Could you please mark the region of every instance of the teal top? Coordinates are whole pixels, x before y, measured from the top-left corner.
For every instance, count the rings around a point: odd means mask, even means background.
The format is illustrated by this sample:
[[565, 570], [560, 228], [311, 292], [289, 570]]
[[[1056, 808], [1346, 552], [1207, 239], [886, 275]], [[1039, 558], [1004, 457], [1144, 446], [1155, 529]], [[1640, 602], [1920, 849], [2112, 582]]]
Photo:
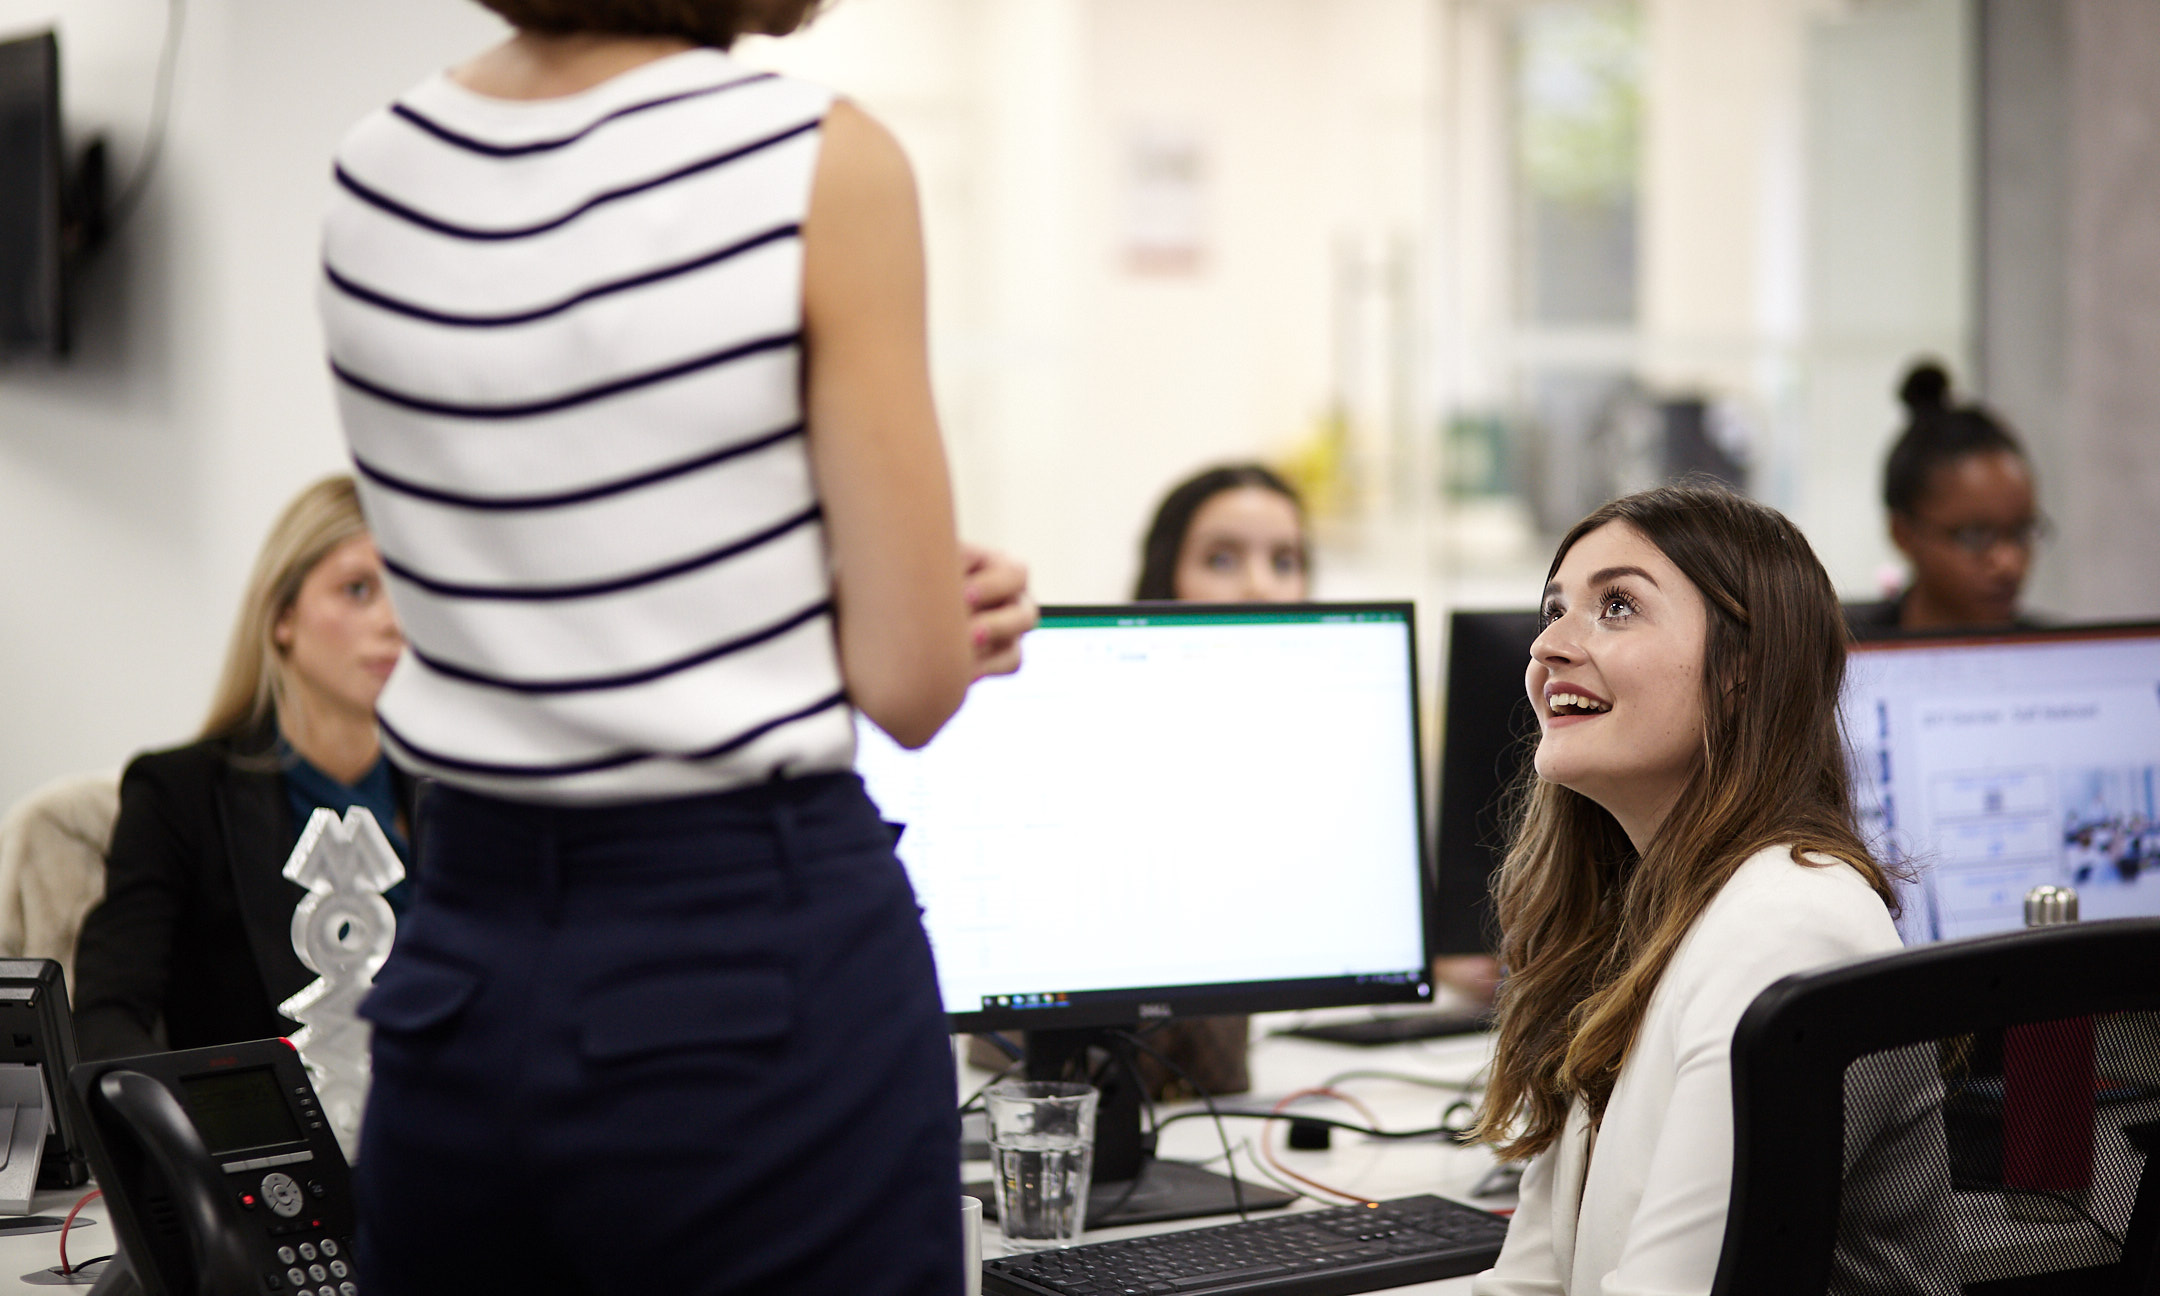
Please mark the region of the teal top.
[[[300, 834], [316, 809], [328, 809], [341, 817], [354, 805], [370, 811], [401, 861], [410, 869], [411, 857], [407, 836], [399, 821], [397, 788], [387, 758], [381, 756], [355, 784], [345, 784], [310, 763], [281, 738], [278, 750], [282, 781], [292, 813], [291, 845], [297, 845]], [[383, 893], [395, 913], [402, 919], [410, 900], [410, 876]]]

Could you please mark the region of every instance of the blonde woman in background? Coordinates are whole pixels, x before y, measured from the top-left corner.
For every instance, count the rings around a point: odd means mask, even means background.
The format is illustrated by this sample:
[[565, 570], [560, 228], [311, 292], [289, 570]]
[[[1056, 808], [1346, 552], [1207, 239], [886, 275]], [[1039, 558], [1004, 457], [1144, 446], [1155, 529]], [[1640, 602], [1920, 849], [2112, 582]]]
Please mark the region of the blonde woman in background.
[[293, 952], [290, 923], [304, 889], [281, 876], [283, 866], [313, 808], [367, 807], [404, 855], [412, 787], [383, 757], [372, 709], [404, 645], [383, 586], [383, 565], [361, 514], [353, 481], [342, 474], [314, 483], [289, 503], [272, 526], [249, 581], [208, 717], [194, 743], [138, 756], [126, 769], [109, 857], [106, 899], [86, 918], [78, 949], [74, 1006], [83, 1056], [101, 1058], [264, 1038], [295, 1029], [276, 1006], [315, 979]]

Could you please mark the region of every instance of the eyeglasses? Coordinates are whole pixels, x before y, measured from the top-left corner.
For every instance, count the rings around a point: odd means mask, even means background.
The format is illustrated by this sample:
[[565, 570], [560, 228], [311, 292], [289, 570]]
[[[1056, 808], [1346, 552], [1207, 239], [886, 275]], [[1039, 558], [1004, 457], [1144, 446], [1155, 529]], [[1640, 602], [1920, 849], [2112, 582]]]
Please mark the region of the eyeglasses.
[[1983, 557], [2004, 543], [2028, 553], [2052, 537], [2054, 530], [2053, 524], [2043, 516], [2006, 527], [1977, 524], [1947, 527], [1916, 518], [1909, 519], [1913, 524], [1950, 542], [1974, 557]]

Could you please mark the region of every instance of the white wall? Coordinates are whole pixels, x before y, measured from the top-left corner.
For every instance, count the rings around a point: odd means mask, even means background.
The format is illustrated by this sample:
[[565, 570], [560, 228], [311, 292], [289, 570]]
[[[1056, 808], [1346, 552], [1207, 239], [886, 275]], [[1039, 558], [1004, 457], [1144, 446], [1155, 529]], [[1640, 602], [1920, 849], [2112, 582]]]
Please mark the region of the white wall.
[[[933, 287], [933, 355], [965, 529], [1026, 555], [1046, 600], [1114, 600], [1129, 591], [1145, 518], [1168, 483], [1209, 461], [1274, 453], [1311, 434], [1337, 388], [1334, 257], [1345, 240], [1418, 246], [1428, 222], [1436, 6], [1425, 0], [847, 0], [802, 38], [745, 45], [744, 57], [841, 85], [891, 125], [912, 153], [923, 185]], [[1128, 139], [1154, 127], [1190, 135], [1203, 154], [1204, 255], [1192, 274], [1134, 274], [1122, 258]]]
[[[328, 157], [342, 130], [372, 106], [500, 30], [483, 9], [435, 0], [193, 0], [188, 11], [165, 158], [139, 210], [87, 273], [76, 354], [63, 363], [21, 361], [0, 368], [0, 551], [12, 556], [0, 571], [0, 805], [61, 773], [117, 765], [136, 749], [185, 739], [201, 717], [248, 563], [272, 514], [298, 486], [342, 464], [314, 315], [315, 232], [328, 187]], [[139, 0], [0, 0], [0, 34], [57, 27], [71, 130], [106, 134], [123, 179], [141, 153], [160, 33], [158, 6]]]
[[1927, 353], [1944, 360], [1968, 391], [1974, 372], [1975, 68], [1971, 12], [1962, 0], [1901, 0], [1852, 6], [1847, 14], [1816, 22], [1809, 32], [1806, 211], [1808, 328], [1800, 437], [1796, 444], [1791, 507], [1843, 591], [1869, 595], [1872, 575], [1894, 565], [1880, 499], [1881, 464], [1905, 417], [1893, 393], [1909, 361]]

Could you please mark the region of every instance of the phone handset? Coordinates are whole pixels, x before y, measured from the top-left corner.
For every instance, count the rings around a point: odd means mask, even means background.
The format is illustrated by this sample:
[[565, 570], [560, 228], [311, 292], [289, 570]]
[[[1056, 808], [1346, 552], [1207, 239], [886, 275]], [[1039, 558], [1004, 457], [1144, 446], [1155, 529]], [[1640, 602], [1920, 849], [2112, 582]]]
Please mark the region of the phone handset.
[[[90, 1093], [106, 1135], [131, 1139], [167, 1185], [191, 1254], [192, 1296], [238, 1296], [259, 1291], [243, 1226], [223, 1174], [178, 1100], [166, 1085], [139, 1071], [115, 1070], [98, 1077]], [[151, 1256], [117, 1258], [92, 1290], [92, 1296], [117, 1296], [143, 1287], [126, 1262], [154, 1263]]]

